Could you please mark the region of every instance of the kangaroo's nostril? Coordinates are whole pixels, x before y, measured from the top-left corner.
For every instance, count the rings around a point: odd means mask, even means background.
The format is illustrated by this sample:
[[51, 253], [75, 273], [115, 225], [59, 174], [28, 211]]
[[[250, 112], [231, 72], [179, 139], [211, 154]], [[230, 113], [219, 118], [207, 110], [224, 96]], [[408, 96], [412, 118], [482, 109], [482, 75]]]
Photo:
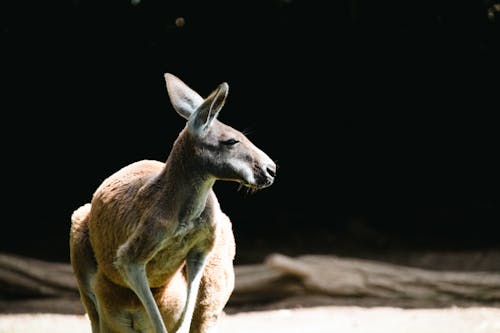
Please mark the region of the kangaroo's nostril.
[[266, 170], [271, 177], [272, 175], [273, 179], [276, 175], [276, 171], [275, 167], [267, 167]]

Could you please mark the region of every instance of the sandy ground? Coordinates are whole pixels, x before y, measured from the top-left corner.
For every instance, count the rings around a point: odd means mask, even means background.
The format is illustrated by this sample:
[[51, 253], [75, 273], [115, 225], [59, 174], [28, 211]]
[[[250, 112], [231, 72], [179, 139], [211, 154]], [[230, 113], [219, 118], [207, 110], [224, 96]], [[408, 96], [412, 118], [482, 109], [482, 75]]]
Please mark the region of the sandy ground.
[[[477, 307], [471, 308], [419, 309], [405, 309], [386, 307], [365, 308], [353, 306], [326, 306], [321, 307], [251, 312], [244, 312], [227, 315], [221, 319], [218, 333], [268, 333], [363, 333], [500, 333], [500, 308]], [[2, 314], [0, 318], [0, 333], [90, 333], [90, 326], [86, 317], [78, 315], [42, 314]]]

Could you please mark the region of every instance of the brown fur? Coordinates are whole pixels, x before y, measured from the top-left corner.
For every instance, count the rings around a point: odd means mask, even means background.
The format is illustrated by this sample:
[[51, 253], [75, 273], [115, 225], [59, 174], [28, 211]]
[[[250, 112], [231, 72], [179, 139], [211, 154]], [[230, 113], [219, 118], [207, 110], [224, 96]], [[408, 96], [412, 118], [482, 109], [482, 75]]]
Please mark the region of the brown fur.
[[[103, 181], [94, 193], [91, 201], [76, 210], [71, 216], [70, 245], [71, 262], [78, 284], [81, 298], [91, 321], [93, 333], [154, 332], [158, 333], [184, 331], [192, 333], [205, 333], [214, 328], [234, 287], [234, 269], [235, 243], [230, 219], [222, 212], [212, 187], [217, 179], [238, 181], [254, 188], [268, 187], [273, 181], [275, 169], [274, 163], [239, 132], [215, 120], [227, 93], [227, 86], [222, 85], [204, 100], [173, 76], [166, 76], [170, 96], [176, 110], [187, 119], [197, 117], [187, 123], [174, 144], [166, 162], [143, 160], [126, 166]], [[220, 143], [229, 137], [239, 138], [237, 148], [228, 148], [226, 143]], [[192, 109], [185, 109], [185, 99], [193, 102]], [[194, 295], [190, 299], [188, 289]], [[220, 151], [214, 150], [218, 143]], [[194, 267], [190, 274], [188, 267]]]

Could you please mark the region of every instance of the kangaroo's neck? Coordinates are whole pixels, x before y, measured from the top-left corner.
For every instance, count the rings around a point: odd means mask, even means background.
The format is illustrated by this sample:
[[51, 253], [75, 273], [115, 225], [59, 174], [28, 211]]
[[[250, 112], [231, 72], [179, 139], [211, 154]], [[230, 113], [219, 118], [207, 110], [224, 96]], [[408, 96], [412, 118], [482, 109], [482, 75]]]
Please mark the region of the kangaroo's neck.
[[163, 169], [161, 173], [154, 179], [151, 185], [155, 188], [160, 205], [164, 207], [178, 218], [180, 223], [188, 223], [200, 217], [206, 207], [208, 198], [216, 179], [200, 166], [200, 162], [196, 160], [196, 155], [191, 142], [192, 139], [184, 130], [175, 142]]

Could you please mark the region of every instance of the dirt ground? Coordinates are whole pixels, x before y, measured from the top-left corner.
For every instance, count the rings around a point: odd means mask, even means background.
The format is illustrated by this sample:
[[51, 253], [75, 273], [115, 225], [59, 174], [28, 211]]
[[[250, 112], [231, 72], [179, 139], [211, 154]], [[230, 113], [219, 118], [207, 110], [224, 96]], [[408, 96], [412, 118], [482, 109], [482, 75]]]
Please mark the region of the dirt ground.
[[[500, 304], [490, 304], [484, 305], [471, 303], [467, 304], [453, 303], [453, 306], [433, 306], [417, 304], [404, 304], [388, 300], [384, 302], [372, 302], [355, 298], [342, 299], [329, 297], [298, 297], [270, 303], [243, 307], [237, 304], [228, 304], [227, 313], [221, 320], [218, 333], [281, 333], [451, 333], [500, 333]], [[14, 301], [2, 300], [0, 296], [0, 333], [91, 333], [90, 325], [83, 313], [81, 302], [77, 299], [63, 299], [57, 302], [46, 299]], [[477, 270], [498, 271], [500, 252], [496, 251], [478, 251], [455, 253], [408, 253], [396, 257], [384, 256], [385, 261], [430, 269], [450, 269], [462, 271], [472, 271]]]
[[[405, 309], [389, 307], [382, 307], [366, 308], [354, 306], [324, 306], [320, 307], [243, 312], [227, 315], [221, 319], [218, 333], [281, 333], [399, 333], [500, 333], [500, 309], [487, 307], [427, 309]], [[90, 327], [87, 317], [80, 315], [44, 314], [2, 314], [0, 318], [0, 333], [68, 333], [90, 333]]]

